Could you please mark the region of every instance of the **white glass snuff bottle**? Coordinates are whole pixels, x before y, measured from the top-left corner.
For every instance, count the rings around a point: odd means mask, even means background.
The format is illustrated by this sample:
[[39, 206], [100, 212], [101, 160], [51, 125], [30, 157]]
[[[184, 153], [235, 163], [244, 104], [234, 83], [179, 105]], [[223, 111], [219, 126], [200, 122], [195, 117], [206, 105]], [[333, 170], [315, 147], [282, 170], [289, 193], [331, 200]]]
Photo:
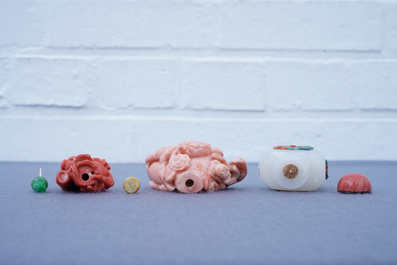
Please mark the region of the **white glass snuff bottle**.
[[305, 146], [288, 145], [286, 146], [277, 146], [261, 155], [259, 166], [260, 179], [268, 186], [272, 189], [287, 191], [313, 191], [318, 189], [325, 181], [328, 177], [328, 164], [323, 155], [319, 152], [315, 151], [313, 147]]

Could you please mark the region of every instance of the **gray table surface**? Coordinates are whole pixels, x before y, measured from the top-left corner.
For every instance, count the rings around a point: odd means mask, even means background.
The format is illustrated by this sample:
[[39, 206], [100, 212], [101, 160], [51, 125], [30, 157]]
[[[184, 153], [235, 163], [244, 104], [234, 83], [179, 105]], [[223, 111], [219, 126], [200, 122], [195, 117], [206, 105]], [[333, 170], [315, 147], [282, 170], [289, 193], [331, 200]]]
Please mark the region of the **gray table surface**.
[[[40, 163], [0, 162], [1, 173], [0, 198], [0, 264], [306, 264], [397, 264], [397, 162], [334, 162], [329, 162], [330, 178], [316, 192], [279, 192], [271, 190], [259, 180], [256, 164], [249, 164], [247, 178], [223, 191], [195, 194], [185, 194], [154, 190], [150, 187], [144, 164], [111, 164], [111, 172], [115, 179], [115, 186], [105, 192], [91, 193], [63, 192], [55, 182], [55, 176], [61, 163]], [[337, 182], [343, 175], [352, 172], [362, 173], [372, 181], [373, 194], [341, 194], [336, 191]], [[33, 191], [30, 186], [31, 180], [38, 175], [40, 166], [49, 183], [47, 192], [40, 194]], [[136, 176], [141, 181], [141, 188], [137, 194], [126, 194], [122, 187], [124, 179], [130, 176]]]

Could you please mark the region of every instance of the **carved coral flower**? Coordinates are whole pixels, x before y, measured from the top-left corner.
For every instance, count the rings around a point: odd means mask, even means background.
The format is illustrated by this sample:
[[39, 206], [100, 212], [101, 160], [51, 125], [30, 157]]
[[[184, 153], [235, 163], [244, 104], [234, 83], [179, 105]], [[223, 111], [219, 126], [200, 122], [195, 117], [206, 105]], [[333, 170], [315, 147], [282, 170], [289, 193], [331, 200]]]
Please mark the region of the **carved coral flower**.
[[211, 146], [207, 143], [195, 141], [188, 141], [186, 142], [180, 143], [179, 146], [181, 147], [185, 154], [189, 155], [189, 157], [198, 157], [210, 155], [212, 152]]
[[165, 172], [164, 176], [166, 181], [169, 182], [170, 182], [174, 181], [175, 175], [176, 177], [176, 172], [172, 169], [171, 169], [170, 165], [169, 165], [165, 167]]
[[230, 181], [231, 175], [231, 174], [227, 166], [223, 164], [216, 160], [215, 160], [213, 161], [212, 161], [210, 170], [214, 177], [215, 178], [223, 182], [227, 183]]
[[188, 155], [183, 154], [179, 154], [175, 156], [172, 156], [170, 160], [169, 161], [169, 165], [172, 170], [177, 171], [182, 171], [189, 167], [190, 163], [190, 159]]

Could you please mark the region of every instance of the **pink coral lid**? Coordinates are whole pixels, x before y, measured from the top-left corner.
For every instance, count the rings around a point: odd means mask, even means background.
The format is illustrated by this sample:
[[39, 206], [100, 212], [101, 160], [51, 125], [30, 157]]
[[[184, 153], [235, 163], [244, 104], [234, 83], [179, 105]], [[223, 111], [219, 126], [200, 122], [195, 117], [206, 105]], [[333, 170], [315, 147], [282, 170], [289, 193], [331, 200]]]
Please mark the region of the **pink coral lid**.
[[345, 175], [340, 179], [338, 183], [337, 190], [342, 193], [371, 193], [372, 189], [371, 183], [367, 177], [361, 174], [357, 173], [350, 173]]

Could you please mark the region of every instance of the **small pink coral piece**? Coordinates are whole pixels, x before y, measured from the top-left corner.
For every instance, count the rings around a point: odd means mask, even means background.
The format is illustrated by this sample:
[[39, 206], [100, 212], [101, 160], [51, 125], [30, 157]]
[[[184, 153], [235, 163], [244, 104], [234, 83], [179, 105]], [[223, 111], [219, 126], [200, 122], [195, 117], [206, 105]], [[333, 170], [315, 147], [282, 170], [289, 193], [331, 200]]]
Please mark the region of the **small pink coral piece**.
[[64, 190], [78, 190], [84, 192], [94, 192], [106, 190], [114, 185], [113, 175], [108, 171], [111, 169], [105, 159], [93, 158], [87, 154], [82, 154], [77, 156], [73, 156], [68, 159], [63, 161], [61, 165], [61, 169], [56, 176], [56, 183]]
[[247, 169], [246, 162], [241, 158], [233, 159], [229, 164], [223, 157], [223, 153], [219, 148], [215, 147], [211, 148], [209, 144], [203, 142], [193, 141], [181, 142], [178, 146], [169, 146], [161, 148], [146, 157], [146, 167], [148, 175], [150, 179], [150, 185], [152, 188], [166, 191], [172, 191], [177, 190], [183, 193], [196, 193], [204, 190], [207, 191], [222, 189], [244, 179], [247, 174]]
[[369, 193], [372, 191], [372, 187], [370, 182], [368, 178], [365, 176], [361, 174], [357, 173], [350, 173], [345, 175], [340, 179], [338, 183], [337, 190], [342, 193]]

